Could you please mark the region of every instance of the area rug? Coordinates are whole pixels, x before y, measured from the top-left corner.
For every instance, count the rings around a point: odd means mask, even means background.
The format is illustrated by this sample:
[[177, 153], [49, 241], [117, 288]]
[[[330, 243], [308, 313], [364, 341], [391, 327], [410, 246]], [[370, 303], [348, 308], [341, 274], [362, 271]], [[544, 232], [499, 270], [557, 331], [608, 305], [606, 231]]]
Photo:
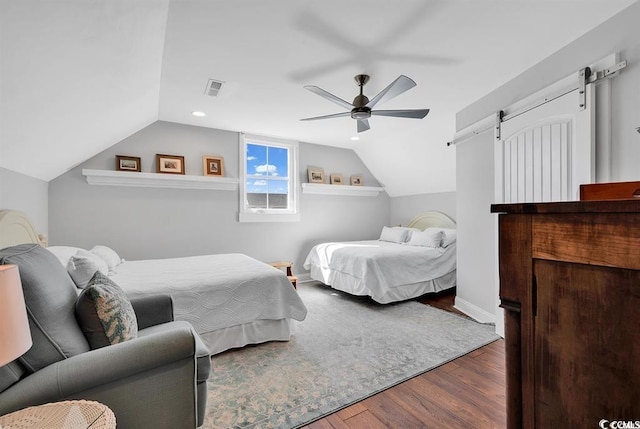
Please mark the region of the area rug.
[[289, 342], [273, 342], [226, 352], [212, 357], [205, 428], [294, 428], [299, 427], [472, 351], [497, 339], [493, 325], [484, 325], [465, 318], [412, 301], [382, 305], [365, 298], [354, 297], [331, 289], [316, 282], [299, 284], [298, 291], [308, 310], [307, 318], [301, 322], [293, 322], [293, 336]]

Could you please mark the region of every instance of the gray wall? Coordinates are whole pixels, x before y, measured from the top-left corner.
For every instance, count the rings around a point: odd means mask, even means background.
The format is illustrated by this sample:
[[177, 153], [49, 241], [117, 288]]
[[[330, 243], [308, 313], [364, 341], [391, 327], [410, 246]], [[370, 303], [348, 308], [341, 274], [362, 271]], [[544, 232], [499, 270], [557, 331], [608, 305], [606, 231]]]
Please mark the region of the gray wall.
[[620, 52], [620, 60], [627, 60], [628, 66], [616, 77], [611, 80], [611, 124], [597, 123], [601, 131], [610, 125], [611, 143], [611, 173], [608, 181], [626, 181], [637, 180], [640, 176], [640, 135], [635, 130], [640, 124], [640, 26], [637, 21], [640, 16], [640, 2], [634, 4], [509, 82], [457, 113], [456, 128], [460, 130], [561, 79], [572, 74], [577, 75], [578, 70], [615, 52]]
[[[457, 114], [456, 128], [460, 130], [513, 103], [577, 71], [581, 68], [616, 51], [620, 52], [620, 59], [628, 60], [628, 66], [616, 77], [611, 80], [611, 122], [606, 122], [601, 115], [596, 115], [596, 127], [601, 130], [611, 129], [612, 152], [610, 181], [640, 180], [640, 135], [635, 130], [640, 124], [640, 27], [637, 22], [640, 15], [640, 3], [636, 3], [519, 76], [461, 111]], [[456, 146], [458, 229], [458, 297], [489, 313], [495, 313], [496, 256], [495, 252], [496, 218], [488, 213], [494, 198], [494, 169], [492, 131], [472, 138]]]
[[39, 233], [48, 234], [48, 182], [19, 173], [0, 167], [0, 209], [13, 209], [25, 212]]
[[456, 218], [456, 192], [444, 192], [442, 193], [435, 193], [411, 195], [391, 198], [390, 217], [391, 215], [391, 225], [406, 225], [415, 216], [426, 211], [439, 211], [446, 214], [455, 220]]
[[458, 210], [457, 227], [458, 232], [457, 243], [457, 288], [456, 305], [465, 311], [469, 310], [466, 306], [471, 305], [491, 315], [495, 314], [495, 268], [497, 264], [495, 254], [495, 217], [490, 212], [490, 206], [494, 200], [494, 172], [493, 133], [489, 131], [475, 136], [462, 144], [456, 146], [456, 156], [457, 206]]
[[[156, 153], [185, 155], [186, 174], [202, 175], [202, 154], [223, 155], [227, 177], [238, 177], [238, 133], [164, 122], [156, 122], [50, 182], [49, 191], [50, 244], [75, 246], [89, 248], [96, 244], [104, 244], [114, 248], [126, 259], [163, 258], [215, 253], [241, 252], [263, 261], [288, 260], [294, 261], [296, 273], [303, 271], [302, 264], [307, 253], [314, 244], [328, 240], [349, 240], [377, 238], [383, 225], [389, 225], [389, 197], [383, 192], [377, 197], [350, 197], [301, 194], [301, 221], [296, 223], [238, 223], [238, 191], [182, 190], [88, 185], [80, 170], [85, 168], [114, 170], [115, 154], [142, 157], [142, 171], [153, 172]], [[376, 186], [377, 182], [352, 150], [327, 147], [301, 143], [299, 153], [300, 177], [306, 182], [306, 166], [322, 166], [326, 172], [341, 172], [345, 175], [362, 174], [367, 185]]]

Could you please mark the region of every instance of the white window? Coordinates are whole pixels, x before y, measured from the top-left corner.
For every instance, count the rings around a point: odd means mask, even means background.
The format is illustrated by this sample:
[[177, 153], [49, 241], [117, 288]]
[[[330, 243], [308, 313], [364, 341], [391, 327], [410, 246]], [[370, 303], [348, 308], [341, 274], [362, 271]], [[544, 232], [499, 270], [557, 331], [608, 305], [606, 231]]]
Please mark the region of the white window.
[[299, 208], [298, 171], [298, 142], [240, 134], [240, 152], [241, 192], [239, 218], [239, 222], [292, 222], [300, 220]]

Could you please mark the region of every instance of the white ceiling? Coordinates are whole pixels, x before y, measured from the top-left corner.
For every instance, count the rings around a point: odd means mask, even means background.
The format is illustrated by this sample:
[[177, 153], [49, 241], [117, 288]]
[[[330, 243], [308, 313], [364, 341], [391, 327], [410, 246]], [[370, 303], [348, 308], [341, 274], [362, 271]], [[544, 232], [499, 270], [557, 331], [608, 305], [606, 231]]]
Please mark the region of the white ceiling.
[[[392, 196], [455, 190], [455, 148], [444, 145], [454, 136], [456, 113], [631, 4], [636, 0], [325, 0], [318, 2], [299, 0], [93, 0], [42, 1], [22, 0], [0, 0], [0, 166], [48, 181], [154, 121], [161, 120], [245, 132], [354, 149]], [[377, 108], [431, 108], [430, 114], [423, 120], [377, 117], [370, 118], [371, 130], [359, 134], [361, 140], [353, 143], [349, 138], [357, 134], [355, 120], [344, 118], [300, 123], [299, 118], [342, 112], [340, 107], [302, 88], [314, 84], [350, 102], [358, 91], [352, 76], [361, 73], [372, 75], [364, 93], [371, 98], [402, 73], [414, 79], [418, 86]], [[203, 95], [209, 77], [226, 82], [217, 98]], [[195, 118], [190, 113], [195, 110], [207, 112], [206, 118]]]

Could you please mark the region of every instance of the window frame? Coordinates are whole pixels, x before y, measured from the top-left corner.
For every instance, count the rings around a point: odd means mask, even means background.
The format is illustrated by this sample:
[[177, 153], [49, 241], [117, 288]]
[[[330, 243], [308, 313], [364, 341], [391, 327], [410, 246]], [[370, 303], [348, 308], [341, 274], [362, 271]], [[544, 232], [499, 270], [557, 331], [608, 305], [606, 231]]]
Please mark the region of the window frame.
[[[300, 196], [298, 172], [298, 155], [299, 143], [294, 141], [248, 134], [240, 133], [239, 138], [240, 189], [239, 208], [239, 222], [300, 222]], [[274, 147], [279, 147], [288, 149], [288, 181], [289, 209], [252, 209], [248, 207], [247, 200], [247, 179], [249, 179], [246, 169], [247, 159], [247, 144], [255, 144]]]

